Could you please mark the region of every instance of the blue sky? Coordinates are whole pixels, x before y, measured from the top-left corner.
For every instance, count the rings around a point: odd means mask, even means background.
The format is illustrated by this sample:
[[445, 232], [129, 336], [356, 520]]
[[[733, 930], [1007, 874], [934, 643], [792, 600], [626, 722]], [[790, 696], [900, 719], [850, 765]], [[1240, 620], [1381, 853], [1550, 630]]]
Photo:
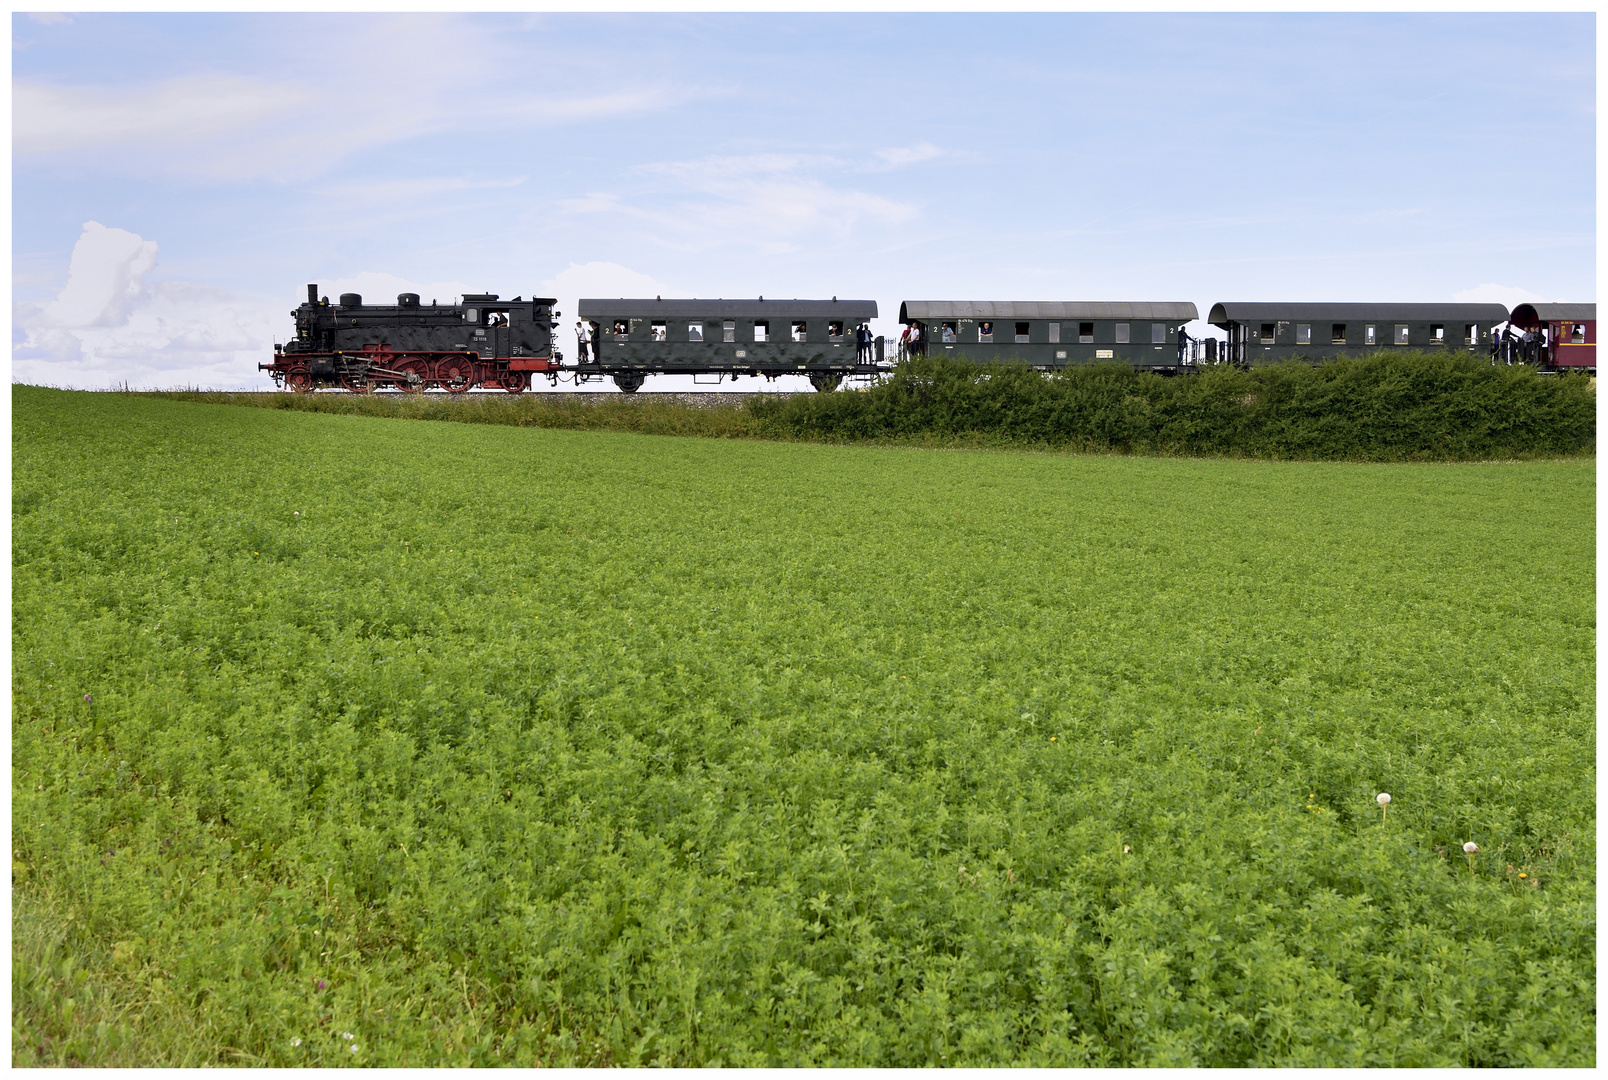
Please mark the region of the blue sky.
[[900, 299], [1193, 300], [1204, 313], [1215, 300], [1595, 300], [1595, 18], [1592, 14], [1268, 15], [84, 15], [13, 17], [14, 380], [76, 386], [264, 386], [254, 368], [286, 334], [306, 281], [384, 302], [405, 289], [438, 299], [466, 291], [557, 295], [568, 327], [579, 295], [858, 297], [880, 302], [879, 332], [893, 334]]

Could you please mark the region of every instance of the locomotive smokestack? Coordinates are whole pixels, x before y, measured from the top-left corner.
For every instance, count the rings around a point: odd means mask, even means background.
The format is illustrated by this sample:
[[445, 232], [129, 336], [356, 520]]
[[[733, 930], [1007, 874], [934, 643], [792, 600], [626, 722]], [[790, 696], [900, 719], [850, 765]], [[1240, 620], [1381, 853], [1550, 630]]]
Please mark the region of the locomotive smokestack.
[[318, 302], [318, 286], [315, 282], [307, 284], [307, 303], [313, 306], [317, 306]]

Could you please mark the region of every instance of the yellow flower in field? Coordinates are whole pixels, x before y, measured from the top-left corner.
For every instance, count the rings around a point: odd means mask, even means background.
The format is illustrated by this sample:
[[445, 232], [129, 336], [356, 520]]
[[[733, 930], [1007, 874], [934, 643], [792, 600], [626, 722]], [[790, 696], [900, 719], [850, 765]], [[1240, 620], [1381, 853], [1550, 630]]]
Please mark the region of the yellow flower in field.
[[1521, 879], [1525, 879], [1529, 876], [1525, 873], [1520, 872], [1518, 876]]
[[1055, 736], [1052, 736], [1050, 739], [1051, 743], [1057, 741]]

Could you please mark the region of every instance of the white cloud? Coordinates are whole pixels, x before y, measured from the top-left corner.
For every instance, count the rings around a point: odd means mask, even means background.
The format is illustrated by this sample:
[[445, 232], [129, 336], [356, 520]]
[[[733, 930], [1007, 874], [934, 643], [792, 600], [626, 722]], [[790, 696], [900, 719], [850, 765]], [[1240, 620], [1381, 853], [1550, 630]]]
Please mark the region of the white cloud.
[[[405, 17], [285, 22], [273, 24], [339, 41], [325, 44], [350, 57], [385, 58], [378, 69], [369, 61], [335, 64], [294, 51], [276, 60], [273, 77], [200, 73], [128, 84], [51, 82], [19, 77], [13, 84], [13, 152], [19, 159], [50, 158], [134, 175], [183, 175], [235, 180], [258, 177], [301, 181], [358, 152], [399, 140], [451, 133], [462, 140], [483, 131], [513, 127], [522, 130], [671, 107], [707, 91], [613, 75], [605, 82], [563, 78], [561, 57], [542, 80], [529, 81], [523, 39], [489, 35], [468, 20], [414, 14]], [[558, 89], [571, 85], [600, 86], [596, 91]]]
[[1461, 303], [1499, 303], [1511, 310], [1520, 304], [1556, 302], [1546, 297], [1518, 287], [1487, 283], [1455, 293], [1453, 299]]
[[944, 153], [931, 143], [925, 142], [909, 147], [880, 149], [876, 152], [887, 168], [894, 168], [929, 160], [940, 156]]
[[563, 208], [576, 214], [606, 214], [635, 225], [626, 226], [655, 239], [683, 249], [704, 250], [733, 246], [775, 255], [799, 250], [798, 239], [815, 243], [844, 237], [862, 223], [892, 227], [912, 220], [919, 213], [914, 206], [871, 193], [833, 185], [822, 178], [853, 171], [845, 162], [829, 156], [761, 154], [742, 156], [716, 156], [688, 161], [652, 163], [633, 170], [637, 175], [659, 182], [658, 189], [630, 198], [609, 192], [590, 192], [583, 198], [560, 201]]
[[12, 317], [19, 338], [13, 353], [13, 381], [82, 388], [202, 386], [232, 388], [266, 385], [254, 366], [271, 358], [274, 338], [285, 336], [282, 299], [233, 294], [201, 284], [146, 280], [156, 265], [157, 244], [125, 230], [105, 227], [94, 221], [86, 223], [73, 251], [66, 285], [49, 303], [15, 303]]

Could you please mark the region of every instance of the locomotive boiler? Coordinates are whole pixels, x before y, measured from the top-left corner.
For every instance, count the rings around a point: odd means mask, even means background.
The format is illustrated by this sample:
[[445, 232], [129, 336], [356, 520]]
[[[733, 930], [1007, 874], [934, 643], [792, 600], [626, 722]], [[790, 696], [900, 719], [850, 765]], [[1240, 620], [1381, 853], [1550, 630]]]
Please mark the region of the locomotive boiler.
[[365, 305], [360, 294], [341, 294], [336, 305], [319, 296], [317, 284], [308, 284], [307, 301], [292, 312], [297, 333], [290, 342], [276, 346], [273, 362], [258, 367], [269, 372], [277, 384], [302, 393], [324, 386], [338, 386], [359, 394], [388, 387], [415, 394], [436, 386], [455, 394], [486, 385], [517, 394], [528, 388], [531, 374], [557, 372], [563, 357], [553, 349], [554, 311], [552, 298], [501, 300], [497, 294], [465, 294], [458, 303], [424, 305], [416, 293], [400, 293], [395, 305]]

